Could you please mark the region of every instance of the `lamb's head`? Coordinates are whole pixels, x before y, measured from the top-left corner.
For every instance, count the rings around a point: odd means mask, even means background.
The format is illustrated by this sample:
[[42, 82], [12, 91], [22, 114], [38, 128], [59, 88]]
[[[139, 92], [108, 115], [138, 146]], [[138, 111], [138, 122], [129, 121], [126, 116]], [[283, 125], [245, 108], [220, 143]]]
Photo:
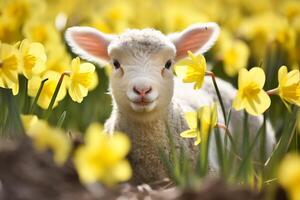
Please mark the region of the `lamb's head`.
[[129, 30], [119, 35], [104, 34], [95, 29], [87, 27], [72, 27], [67, 30], [66, 35], [66, 39], [72, 50], [83, 58], [97, 63], [103, 66], [109, 62], [113, 68], [110, 79], [111, 92], [114, 99], [119, 110], [123, 110], [128, 115], [134, 117], [138, 120], [156, 116], [156, 114], [166, 109], [170, 103], [173, 95], [173, 66], [176, 61], [187, 56], [187, 51], [191, 51], [195, 53], [202, 53], [209, 49], [215, 41], [218, 35], [219, 31], [218, 25], [214, 23], [208, 23], [204, 24], [196, 24], [179, 33], [175, 33], [167, 36], [158, 31], [153, 29]]

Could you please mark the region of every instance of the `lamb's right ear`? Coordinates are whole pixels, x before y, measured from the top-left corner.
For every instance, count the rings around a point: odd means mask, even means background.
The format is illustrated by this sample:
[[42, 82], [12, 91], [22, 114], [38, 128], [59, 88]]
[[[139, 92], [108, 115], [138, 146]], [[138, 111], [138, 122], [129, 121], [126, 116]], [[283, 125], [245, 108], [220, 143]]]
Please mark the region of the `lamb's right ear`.
[[89, 27], [71, 27], [66, 30], [65, 37], [68, 44], [71, 48], [74, 53], [77, 54], [84, 59], [94, 62], [100, 65], [101, 66], [106, 65], [109, 60], [110, 59], [107, 51], [107, 48], [110, 43], [115, 36], [107, 34], [102, 33], [96, 29]]

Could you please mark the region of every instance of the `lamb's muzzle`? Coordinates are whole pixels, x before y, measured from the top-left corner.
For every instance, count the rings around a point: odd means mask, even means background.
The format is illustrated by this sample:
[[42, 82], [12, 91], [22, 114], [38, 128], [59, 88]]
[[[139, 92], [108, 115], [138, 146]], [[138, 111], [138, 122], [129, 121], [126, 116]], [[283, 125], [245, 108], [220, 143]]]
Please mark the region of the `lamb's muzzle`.
[[[167, 36], [158, 31], [153, 29], [129, 30], [119, 35], [108, 35], [87, 27], [73, 27], [68, 29], [66, 33], [66, 40], [74, 52], [84, 58], [102, 65], [108, 63], [113, 67], [110, 79], [110, 91], [113, 101], [113, 111], [105, 126], [108, 132], [121, 131], [126, 133], [132, 141], [132, 150], [130, 154], [130, 158], [134, 171], [134, 181], [139, 182], [147, 182], [157, 180], [166, 176], [165, 172], [157, 151], [157, 146], [162, 146], [167, 152], [169, 148], [168, 141], [165, 132], [167, 122], [174, 139], [177, 148], [184, 144], [193, 154], [195, 150], [191, 141], [180, 138], [179, 134], [188, 128], [183, 113], [217, 101], [217, 96], [210, 80], [206, 80], [202, 89], [198, 91], [193, 90], [192, 85], [182, 83], [173, 77], [173, 66], [175, 62], [187, 56], [187, 50], [196, 53], [203, 53], [209, 49], [217, 39], [219, 32], [219, 26], [213, 22], [205, 24], [196, 24], [179, 33], [175, 33]], [[230, 108], [236, 91], [231, 85], [221, 80], [217, 80], [226, 108]], [[230, 131], [234, 134], [241, 133], [243, 113], [233, 111], [231, 120], [235, 125], [229, 124]], [[211, 171], [217, 172], [218, 167], [215, 143], [211, 142], [209, 153], [210, 160], [209, 165]], [[275, 142], [274, 131], [268, 122], [267, 127], [267, 149], [269, 154]], [[262, 123], [262, 117], [250, 117], [251, 128], [250, 132], [253, 137]], [[219, 108], [219, 122], [223, 122], [222, 115]]]

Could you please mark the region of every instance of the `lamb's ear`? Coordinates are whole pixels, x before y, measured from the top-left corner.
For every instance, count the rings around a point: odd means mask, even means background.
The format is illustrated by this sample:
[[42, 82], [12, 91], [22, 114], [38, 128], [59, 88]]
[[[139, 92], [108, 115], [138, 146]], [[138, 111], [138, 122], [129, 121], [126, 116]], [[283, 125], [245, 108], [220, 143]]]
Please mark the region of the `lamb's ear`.
[[182, 59], [183, 58], [187, 56], [187, 51], [190, 51], [194, 53], [203, 53], [210, 49], [210, 48], [214, 43], [216, 40], [218, 36], [220, 31], [219, 26], [215, 23], [210, 22], [212, 23], [195, 24], [190, 26], [181, 32], [168, 35], [168, 36], [175, 46], [176, 48], [176, 60]]
[[115, 36], [107, 34], [102, 33], [96, 29], [89, 27], [71, 27], [66, 30], [65, 37], [68, 44], [71, 48], [73, 52], [77, 54], [84, 59], [94, 62], [100, 65], [101, 66], [106, 65], [109, 60], [110, 59], [107, 51], [107, 48], [111, 41]]

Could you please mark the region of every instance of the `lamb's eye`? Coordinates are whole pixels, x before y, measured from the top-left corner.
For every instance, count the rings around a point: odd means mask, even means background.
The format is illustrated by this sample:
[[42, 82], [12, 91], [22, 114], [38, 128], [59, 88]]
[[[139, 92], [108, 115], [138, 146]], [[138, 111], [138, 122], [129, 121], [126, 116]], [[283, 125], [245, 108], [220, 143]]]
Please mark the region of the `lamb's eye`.
[[165, 65], [166, 70], [167, 69], [171, 69], [170, 68], [172, 65], [172, 61], [170, 60], [168, 60]]
[[119, 69], [121, 67], [120, 63], [116, 60], [114, 58], [113, 62], [113, 66], [114, 64], [115, 69]]

